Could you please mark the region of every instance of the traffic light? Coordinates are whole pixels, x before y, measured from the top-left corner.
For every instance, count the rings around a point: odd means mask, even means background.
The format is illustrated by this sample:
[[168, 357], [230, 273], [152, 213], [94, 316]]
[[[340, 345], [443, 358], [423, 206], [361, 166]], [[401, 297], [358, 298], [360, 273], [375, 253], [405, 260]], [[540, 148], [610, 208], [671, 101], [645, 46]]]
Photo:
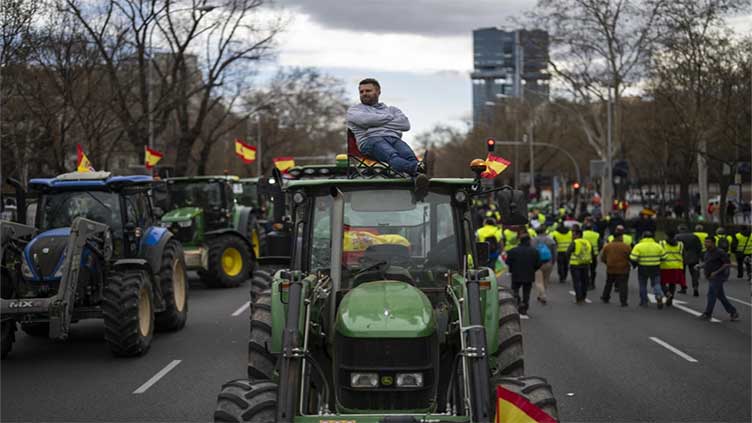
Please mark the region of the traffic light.
[[578, 193], [581, 187], [581, 186], [579, 182], [575, 181], [572, 185], [572, 187], [575, 193]]
[[486, 141], [488, 152], [494, 152], [495, 146], [495, 140], [491, 138], [490, 138]]

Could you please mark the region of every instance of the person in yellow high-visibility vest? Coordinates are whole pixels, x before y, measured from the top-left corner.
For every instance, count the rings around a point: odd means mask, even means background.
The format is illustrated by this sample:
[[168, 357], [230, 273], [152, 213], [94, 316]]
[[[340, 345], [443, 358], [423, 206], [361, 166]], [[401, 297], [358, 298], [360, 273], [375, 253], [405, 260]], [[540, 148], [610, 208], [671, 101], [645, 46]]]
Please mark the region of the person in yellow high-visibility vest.
[[[633, 238], [632, 235], [625, 232], [625, 233], [622, 234], [622, 242], [623, 242], [631, 247], [630, 248], [634, 246], [633, 242]], [[608, 242], [612, 242], [614, 239], [614, 234], [611, 234], [607, 239]]]
[[519, 238], [518, 227], [514, 226], [504, 228], [502, 239], [503, 237], [504, 249], [506, 252], [518, 246], [519, 244]]
[[704, 229], [703, 225], [699, 224], [695, 226], [695, 228], [694, 235], [699, 239], [701, 244], [702, 244], [702, 253], [706, 253], [706, 247], [704, 242], [705, 240], [709, 235], [708, 233], [704, 231]]
[[752, 234], [749, 226], [743, 226], [740, 232], [736, 233], [732, 242], [732, 246], [731, 251], [735, 254], [737, 265], [737, 277], [741, 279], [744, 277], [744, 271], [746, 268], [747, 277], [752, 279], [752, 264], [750, 261], [750, 257], [752, 257]]
[[484, 218], [484, 225], [476, 231], [476, 239], [480, 242], [487, 242], [489, 245], [489, 254], [490, 262], [492, 263], [499, 257], [501, 244], [502, 234], [501, 229], [496, 224], [496, 220], [491, 217]]
[[715, 237], [715, 242], [717, 247], [721, 249], [728, 254], [730, 253], [730, 248], [733, 241], [731, 236], [726, 234], [726, 230], [722, 227], [716, 228]]
[[590, 264], [593, 260], [592, 253], [592, 247], [590, 243], [582, 237], [582, 230], [576, 225], [572, 231], [572, 238], [573, 240], [568, 249], [570, 270], [571, 270], [574, 290], [577, 304], [582, 304], [586, 301], [588, 280]]
[[640, 306], [647, 307], [648, 303], [647, 288], [648, 279], [653, 289], [659, 309], [663, 308], [663, 300], [662, 289], [660, 283], [660, 264], [663, 259], [665, 253], [663, 247], [654, 240], [652, 232], [644, 230], [642, 238], [632, 250], [630, 257], [633, 267], [638, 267], [638, 276], [640, 299]]
[[660, 279], [663, 291], [666, 296], [666, 306], [671, 307], [676, 291], [676, 286], [679, 285], [686, 290], [686, 279], [684, 269], [684, 244], [676, 239], [676, 232], [671, 230], [667, 232], [667, 240], [661, 241], [660, 244], [664, 250], [664, 256], [660, 264]]
[[569, 271], [569, 260], [568, 251], [573, 239], [573, 235], [570, 229], [562, 224], [558, 224], [556, 230], [550, 233], [557, 245], [557, 270], [559, 277], [559, 283], [565, 283], [567, 275]]
[[589, 222], [583, 226], [583, 238], [590, 242], [592, 249], [593, 259], [590, 265], [588, 283], [588, 290], [592, 290], [595, 289], [595, 285], [597, 262], [597, 257], [601, 249], [601, 245], [600, 234], [596, 231], [593, 230], [593, 225]]

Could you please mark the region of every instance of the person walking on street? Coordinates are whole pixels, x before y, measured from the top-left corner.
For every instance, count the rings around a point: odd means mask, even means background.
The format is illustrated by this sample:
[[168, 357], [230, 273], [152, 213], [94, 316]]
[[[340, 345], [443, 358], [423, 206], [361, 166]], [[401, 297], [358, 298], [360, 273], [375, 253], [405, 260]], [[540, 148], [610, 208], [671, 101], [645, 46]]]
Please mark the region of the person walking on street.
[[[695, 297], [699, 297], [699, 269], [695, 266], [701, 261], [703, 246], [700, 240], [695, 234], [691, 233], [686, 225], [678, 225], [679, 232], [676, 236], [676, 240], [683, 244], [683, 252], [684, 274], [688, 270], [692, 281], [693, 293]], [[681, 289], [680, 294], [687, 294], [686, 286]]]
[[[536, 230], [537, 236], [532, 241], [532, 246], [538, 250], [541, 261], [541, 266], [535, 275], [535, 284], [537, 292], [537, 300], [545, 305], [547, 303], [546, 294], [546, 290], [548, 286], [551, 274], [553, 269], [554, 257], [556, 257], [556, 250], [557, 246], [552, 237], [547, 234], [545, 225], [540, 225]], [[547, 249], [549, 255], [545, 255]]]
[[704, 254], [706, 251], [706, 247], [704, 242], [705, 240], [709, 235], [708, 233], [704, 231], [704, 229], [703, 225], [699, 224], [695, 226], [695, 228], [694, 235], [698, 238], [702, 246], [702, 253]]
[[659, 243], [663, 248], [665, 253], [660, 265], [660, 279], [663, 291], [666, 297], [666, 306], [671, 307], [676, 290], [676, 286], [679, 285], [686, 290], [686, 283], [683, 258], [683, 243], [676, 240], [676, 233], [670, 230], [667, 234], [668, 239]]
[[733, 240], [731, 236], [726, 234], [724, 227], [720, 227], [716, 229], [715, 236], [715, 241], [717, 248], [721, 249], [728, 254], [730, 253]]
[[647, 231], [643, 233], [642, 238], [632, 250], [630, 256], [630, 260], [633, 266], [638, 268], [638, 275], [640, 299], [640, 306], [644, 307], [648, 307], [647, 284], [649, 280], [654, 292], [658, 308], [663, 309], [663, 303], [662, 292], [660, 282], [660, 264], [664, 254], [664, 250], [653, 238], [652, 232]]
[[592, 248], [589, 242], [582, 238], [582, 232], [579, 226], [575, 226], [572, 231], [573, 241], [568, 250], [569, 261], [575, 294], [577, 304], [583, 304], [586, 299], [590, 265], [592, 258]]
[[[529, 306], [529, 299], [536, 272], [541, 266], [538, 249], [532, 247], [529, 236], [526, 232], [522, 232], [519, 237], [520, 243], [514, 248], [508, 251], [506, 263], [511, 274], [512, 284], [512, 290], [517, 301], [519, 313], [526, 316]], [[519, 291], [522, 287], [522, 298]]]
[[595, 284], [597, 264], [597, 257], [601, 249], [601, 243], [600, 234], [593, 229], [592, 223], [588, 222], [583, 227], [583, 238], [590, 242], [592, 249], [593, 258], [590, 265], [589, 273], [588, 290], [595, 290]]
[[749, 258], [752, 254], [752, 234], [749, 226], [743, 226], [740, 232], [736, 233], [732, 243], [731, 249], [735, 254], [737, 266], [737, 278], [743, 278], [745, 269], [748, 278], [752, 278], [752, 265]]
[[565, 283], [567, 275], [569, 271], [569, 257], [568, 252], [573, 240], [573, 235], [571, 230], [562, 224], [558, 224], [556, 230], [551, 234], [557, 245], [557, 270], [560, 283]]
[[627, 244], [623, 242], [624, 227], [620, 225], [615, 228], [613, 241], [604, 246], [601, 255], [601, 261], [606, 264], [607, 270], [606, 282], [600, 299], [605, 303], [609, 303], [612, 287], [615, 285], [619, 295], [620, 302], [622, 307], [628, 306], [628, 283], [630, 267], [630, 259], [631, 247]]
[[711, 320], [716, 300], [720, 300], [725, 309], [730, 314], [730, 320], [734, 321], [739, 319], [739, 315], [735, 307], [730, 303], [725, 294], [724, 289], [724, 282], [728, 280], [731, 265], [729, 257], [724, 251], [717, 247], [714, 238], [709, 237], [705, 240], [706, 252], [700, 265], [703, 269], [705, 275], [709, 282], [707, 298], [707, 304], [704, 313], [699, 318], [705, 320]]

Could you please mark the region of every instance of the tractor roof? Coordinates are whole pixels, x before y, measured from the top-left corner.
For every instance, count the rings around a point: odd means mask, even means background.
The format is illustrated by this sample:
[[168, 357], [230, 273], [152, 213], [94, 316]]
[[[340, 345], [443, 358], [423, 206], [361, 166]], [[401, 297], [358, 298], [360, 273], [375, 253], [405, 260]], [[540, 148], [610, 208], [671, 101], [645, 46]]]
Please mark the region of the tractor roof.
[[[288, 189], [301, 188], [310, 188], [334, 186], [371, 187], [369, 188], [387, 187], [414, 186], [413, 180], [408, 178], [375, 178], [373, 179], [316, 179], [294, 180], [288, 182]], [[473, 184], [474, 180], [470, 178], [433, 178], [430, 181], [431, 186], [456, 187], [469, 186]]]
[[240, 180], [239, 176], [231, 175], [209, 175], [205, 176], [196, 176], [174, 177], [169, 178], [165, 179], [169, 182], [171, 181], [178, 182], [197, 182], [202, 181], [209, 182], [219, 180], [225, 180], [231, 182], [236, 182]]
[[113, 176], [110, 172], [99, 171], [97, 172], [73, 172], [62, 174], [54, 178], [37, 178], [29, 180], [29, 187], [39, 189], [58, 189], [62, 190], [71, 189], [95, 189], [102, 188], [117, 189], [129, 186], [150, 184], [153, 180], [151, 176], [145, 175]]

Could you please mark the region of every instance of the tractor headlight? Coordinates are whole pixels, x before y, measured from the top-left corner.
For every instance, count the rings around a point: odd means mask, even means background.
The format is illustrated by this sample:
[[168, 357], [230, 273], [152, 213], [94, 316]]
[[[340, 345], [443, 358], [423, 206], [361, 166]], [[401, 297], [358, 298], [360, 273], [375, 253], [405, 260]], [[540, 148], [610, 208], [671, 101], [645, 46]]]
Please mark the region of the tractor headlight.
[[358, 388], [373, 388], [378, 387], [379, 383], [378, 373], [351, 373], [351, 387]]
[[179, 226], [184, 228], [192, 226], [192, 220], [186, 220], [184, 221], [179, 221], [178, 224]]
[[23, 277], [27, 279], [33, 279], [34, 276], [26, 260], [22, 260], [21, 271]]
[[418, 388], [423, 387], [423, 373], [398, 373], [396, 376], [396, 386], [400, 387], [413, 388]]

